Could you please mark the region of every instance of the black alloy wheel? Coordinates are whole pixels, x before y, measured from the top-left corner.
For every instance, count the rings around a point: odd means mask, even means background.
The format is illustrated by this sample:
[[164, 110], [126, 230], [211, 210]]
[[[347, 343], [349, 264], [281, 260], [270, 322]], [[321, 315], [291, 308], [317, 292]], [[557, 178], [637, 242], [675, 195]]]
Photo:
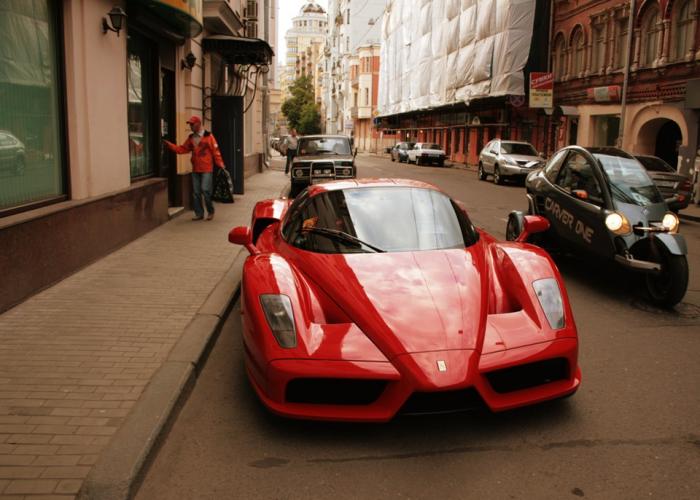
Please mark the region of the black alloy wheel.
[[671, 255], [667, 251], [663, 251], [661, 257], [663, 261], [661, 264], [662, 269], [659, 273], [655, 274], [650, 273], [645, 275], [645, 282], [647, 293], [651, 302], [657, 306], [665, 308], [670, 308], [680, 302], [686, 293], [688, 282], [688, 265], [686, 255]]

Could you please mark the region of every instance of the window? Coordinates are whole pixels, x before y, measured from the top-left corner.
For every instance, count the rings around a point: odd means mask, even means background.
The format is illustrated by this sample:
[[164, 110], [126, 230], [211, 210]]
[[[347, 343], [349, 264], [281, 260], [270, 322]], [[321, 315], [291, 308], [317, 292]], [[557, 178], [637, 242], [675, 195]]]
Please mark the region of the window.
[[604, 25], [600, 24], [593, 25], [592, 34], [593, 38], [592, 57], [592, 63], [591, 72], [596, 73], [600, 73], [604, 69], [605, 53], [605, 32]]
[[628, 30], [628, 17], [616, 20], [618, 37], [617, 35], [616, 40], [615, 68], [620, 69], [624, 67], [627, 61]]
[[655, 65], [657, 58], [658, 51], [661, 38], [661, 34], [662, 26], [659, 17], [659, 11], [657, 7], [653, 5], [647, 9], [642, 19], [641, 44], [642, 49], [640, 57], [640, 63], [641, 67], [651, 67]]
[[561, 150], [552, 157], [545, 168], [544, 171], [546, 177], [550, 182], [555, 183], [562, 165], [563, 161], [565, 157], [569, 150]]
[[684, 2], [680, 2], [676, 13], [674, 30], [672, 30], [674, 34], [674, 60], [683, 60], [693, 47], [693, 9], [691, 0], [687, 0]]
[[573, 152], [568, 156], [566, 161], [560, 171], [556, 184], [570, 194], [576, 191], [585, 191], [587, 195], [587, 199], [596, 204], [602, 204], [603, 200], [602, 191], [596, 178], [592, 167], [584, 155], [577, 152]]
[[620, 120], [619, 116], [615, 115], [601, 115], [594, 117], [594, 146], [600, 147], [609, 146], [614, 146], [618, 137]]
[[553, 56], [555, 68], [554, 67], [555, 77], [557, 81], [562, 80], [566, 74], [566, 56], [565, 43], [563, 35], [559, 34], [555, 40], [554, 49], [554, 54]]
[[585, 38], [582, 30], [579, 28], [574, 34], [572, 38], [571, 51], [572, 49], [572, 69], [571, 73], [574, 78], [580, 76], [585, 70]]
[[368, 106], [370, 105], [369, 98], [369, 89], [365, 88], [364, 91], [364, 97], [365, 105]]
[[62, 197], [65, 193], [64, 164], [63, 160], [62, 123], [59, 48], [59, 35], [56, 24], [55, 2], [45, 0], [33, 1], [28, 9], [24, 2], [3, 2], [0, 15], [0, 25], [13, 35], [3, 37], [2, 58], [4, 62], [0, 75], [0, 210], [27, 204]]

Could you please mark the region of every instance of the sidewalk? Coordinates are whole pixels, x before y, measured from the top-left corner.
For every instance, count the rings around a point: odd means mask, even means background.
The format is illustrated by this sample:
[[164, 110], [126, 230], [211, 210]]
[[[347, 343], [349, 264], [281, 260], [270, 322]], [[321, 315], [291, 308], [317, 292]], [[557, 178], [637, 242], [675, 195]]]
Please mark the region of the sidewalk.
[[700, 205], [695, 204], [691, 202], [688, 207], [679, 211], [678, 215], [681, 220], [691, 221], [696, 222], [700, 222]]
[[253, 206], [258, 200], [278, 196], [289, 182], [276, 158], [271, 169], [246, 179], [246, 195], [236, 197], [234, 205], [218, 204], [215, 220], [193, 222], [189, 211], [1, 315], [0, 320], [0, 499], [31, 498], [73, 499], [80, 491], [80, 498], [125, 498], [181, 393], [193, 382], [199, 362], [205, 357], [208, 343], [216, 335], [240, 280], [240, 265], [248, 252], [227, 242], [227, 233], [233, 226], [249, 224]]

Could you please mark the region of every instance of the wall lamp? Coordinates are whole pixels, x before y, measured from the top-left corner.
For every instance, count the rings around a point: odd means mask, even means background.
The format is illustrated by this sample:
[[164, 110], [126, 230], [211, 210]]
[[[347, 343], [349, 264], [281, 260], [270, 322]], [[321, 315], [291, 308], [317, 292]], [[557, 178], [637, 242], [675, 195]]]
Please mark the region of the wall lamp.
[[185, 69], [192, 70], [192, 69], [195, 65], [197, 59], [195, 55], [191, 52], [189, 52], [181, 62], [181, 69]]
[[109, 23], [106, 18], [102, 18], [102, 26], [103, 34], [105, 34], [109, 31], [114, 31], [119, 37], [119, 33], [123, 27], [123, 24], [127, 17], [127, 15], [124, 10], [120, 7], [113, 7], [108, 14], [109, 20]]

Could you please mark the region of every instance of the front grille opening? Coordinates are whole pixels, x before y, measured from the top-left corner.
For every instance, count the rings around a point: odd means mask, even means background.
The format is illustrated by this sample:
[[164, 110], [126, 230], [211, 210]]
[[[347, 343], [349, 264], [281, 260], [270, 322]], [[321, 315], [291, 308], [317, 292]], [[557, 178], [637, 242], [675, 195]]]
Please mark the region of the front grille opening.
[[565, 380], [569, 378], [569, 365], [566, 358], [556, 358], [489, 372], [484, 374], [495, 392], [500, 393], [506, 393], [530, 388], [561, 380]]
[[291, 380], [286, 386], [286, 402], [293, 403], [337, 405], [368, 405], [374, 403], [381, 395], [387, 385], [387, 381], [383, 380], [344, 379], [322, 378], [301, 378]]
[[415, 392], [409, 397], [401, 408], [400, 413], [408, 415], [426, 414], [447, 413], [466, 411], [480, 409], [485, 406], [477, 391], [473, 388], [452, 391], [428, 392]]

